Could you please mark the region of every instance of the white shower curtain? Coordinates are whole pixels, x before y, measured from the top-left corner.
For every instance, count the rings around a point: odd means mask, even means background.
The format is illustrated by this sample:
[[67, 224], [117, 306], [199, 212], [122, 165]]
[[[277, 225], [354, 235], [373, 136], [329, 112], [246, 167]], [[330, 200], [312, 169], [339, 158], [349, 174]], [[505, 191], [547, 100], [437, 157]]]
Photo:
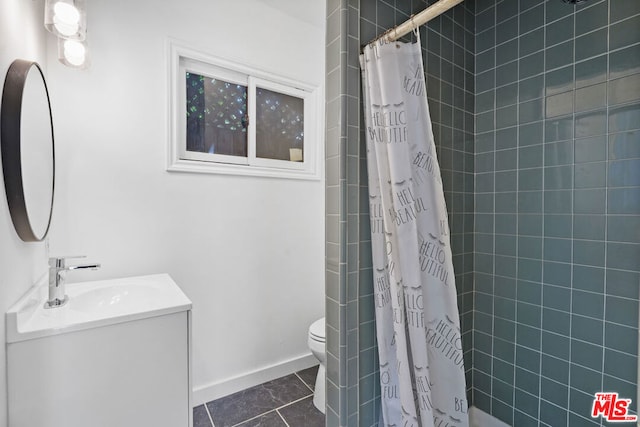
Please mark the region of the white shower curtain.
[[369, 181], [371, 232], [382, 404], [382, 424], [386, 426], [421, 427], [468, 426], [462, 346], [447, 215], [439, 166], [437, 160], [427, 101], [420, 42], [415, 43], [377, 42], [366, 47], [360, 58], [362, 71]]

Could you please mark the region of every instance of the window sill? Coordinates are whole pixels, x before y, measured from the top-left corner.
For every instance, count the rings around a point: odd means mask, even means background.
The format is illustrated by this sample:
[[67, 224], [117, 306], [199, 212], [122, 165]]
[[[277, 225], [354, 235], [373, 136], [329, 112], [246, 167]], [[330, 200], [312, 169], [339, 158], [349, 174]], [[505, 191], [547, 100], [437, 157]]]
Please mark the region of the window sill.
[[319, 171], [280, 169], [269, 167], [265, 167], [219, 163], [180, 159], [171, 161], [167, 166], [167, 171], [172, 172], [198, 173], [261, 177], [290, 179], [307, 180], [320, 180], [321, 178]]

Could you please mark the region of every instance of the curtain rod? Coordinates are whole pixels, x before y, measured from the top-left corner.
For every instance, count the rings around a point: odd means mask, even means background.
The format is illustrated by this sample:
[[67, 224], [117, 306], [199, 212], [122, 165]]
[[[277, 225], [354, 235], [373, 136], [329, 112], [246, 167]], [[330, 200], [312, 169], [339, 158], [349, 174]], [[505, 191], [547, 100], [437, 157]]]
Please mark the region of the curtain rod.
[[388, 42], [395, 41], [405, 35], [422, 25], [442, 14], [463, 1], [464, 0], [440, 0], [419, 13], [413, 16], [408, 20], [401, 24], [387, 31], [372, 41], [373, 42], [382, 39]]

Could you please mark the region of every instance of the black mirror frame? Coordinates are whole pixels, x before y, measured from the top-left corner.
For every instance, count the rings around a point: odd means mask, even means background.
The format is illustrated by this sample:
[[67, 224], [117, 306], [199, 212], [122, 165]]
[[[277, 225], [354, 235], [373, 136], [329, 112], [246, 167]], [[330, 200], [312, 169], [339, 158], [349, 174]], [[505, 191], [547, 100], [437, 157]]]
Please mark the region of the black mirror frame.
[[[55, 149], [52, 114], [48, 89], [44, 75], [38, 63], [31, 61], [17, 59], [10, 65], [5, 79], [0, 110], [0, 143], [5, 191], [12, 221], [19, 237], [26, 242], [40, 242], [46, 237], [50, 227], [53, 207], [55, 183]], [[52, 193], [47, 226], [42, 236], [36, 236], [29, 220], [25, 199], [21, 158], [21, 118], [23, 93], [28, 73], [34, 65], [42, 77], [49, 109], [53, 161]]]

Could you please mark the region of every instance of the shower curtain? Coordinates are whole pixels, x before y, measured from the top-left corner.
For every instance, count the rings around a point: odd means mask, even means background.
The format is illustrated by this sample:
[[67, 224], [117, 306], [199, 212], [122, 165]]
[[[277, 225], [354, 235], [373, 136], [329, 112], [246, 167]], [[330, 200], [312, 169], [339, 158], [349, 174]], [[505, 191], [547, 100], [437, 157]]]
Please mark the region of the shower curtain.
[[377, 42], [366, 47], [360, 58], [362, 72], [368, 167], [368, 176], [377, 334], [379, 353], [382, 412], [380, 424], [385, 426], [420, 427], [468, 426], [462, 346], [447, 215], [439, 166], [437, 160], [427, 101], [420, 42], [415, 43]]

